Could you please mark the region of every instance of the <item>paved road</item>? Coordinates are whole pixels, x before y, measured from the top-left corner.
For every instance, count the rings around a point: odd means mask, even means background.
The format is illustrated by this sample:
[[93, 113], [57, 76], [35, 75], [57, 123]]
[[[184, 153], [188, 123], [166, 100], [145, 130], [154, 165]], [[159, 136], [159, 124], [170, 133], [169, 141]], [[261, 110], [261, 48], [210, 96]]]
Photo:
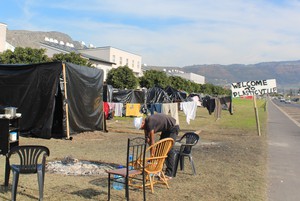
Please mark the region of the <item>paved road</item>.
[[299, 118], [295, 118], [300, 114], [300, 109], [291, 109], [277, 106], [273, 102], [269, 101], [268, 108], [268, 141], [269, 147], [268, 160], [268, 176], [269, 180], [268, 191], [268, 195], [269, 201], [300, 201], [300, 123]]

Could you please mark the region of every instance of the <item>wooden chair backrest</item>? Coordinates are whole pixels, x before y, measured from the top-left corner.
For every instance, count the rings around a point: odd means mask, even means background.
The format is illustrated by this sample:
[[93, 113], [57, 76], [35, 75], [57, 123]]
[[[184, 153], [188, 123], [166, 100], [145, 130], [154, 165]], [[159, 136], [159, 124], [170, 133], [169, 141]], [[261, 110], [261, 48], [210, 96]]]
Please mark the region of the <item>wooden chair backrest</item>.
[[146, 152], [150, 152], [151, 149], [154, 149], [154, 155], [146, 159], [146, 163], [145, 164], [146, 168], [145, 169], [146, 171], [151, 173], [151, 172], [155, 173], [156, 172], [160, 172], [162, 169], [166, 158], [168, 153], [172, 147], [174, 143], [174, 140], [171, 138], [165, 138], [148, 147], [146, 151]]

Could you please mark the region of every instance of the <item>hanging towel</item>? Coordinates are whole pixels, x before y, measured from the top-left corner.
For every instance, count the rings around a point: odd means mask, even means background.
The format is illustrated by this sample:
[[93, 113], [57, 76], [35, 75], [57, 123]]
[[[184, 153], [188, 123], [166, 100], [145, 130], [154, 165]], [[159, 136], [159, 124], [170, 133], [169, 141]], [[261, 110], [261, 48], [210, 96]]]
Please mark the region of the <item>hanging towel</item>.
[[122, 117], [123, 116], [122, 113], [123, 107], [123, 103], [115, 103], [115, 111], [114, 116], [117, 116]]
[[197, 102], [193, 101], [191, 102], [181, 102], [180, 105], [180, 109], [183, 110], [183, 111], [186, 116], [186, 121], [189, 125], [191, 119], [194, 120], [196, 116], [197, 106]]

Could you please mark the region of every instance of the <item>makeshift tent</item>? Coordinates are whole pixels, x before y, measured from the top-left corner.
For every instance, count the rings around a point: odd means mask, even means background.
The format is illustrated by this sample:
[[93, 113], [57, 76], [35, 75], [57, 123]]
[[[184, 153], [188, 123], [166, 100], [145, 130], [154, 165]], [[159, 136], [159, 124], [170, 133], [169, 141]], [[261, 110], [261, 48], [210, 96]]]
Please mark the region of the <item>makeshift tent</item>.
[[143, 104], [145, 99], [145, 93], [143, 91], [135, 90], [115, 90], [114, 89], [113, 94], [112, 102], [129, 103], [139, 103]]
[[113, 86], [111, 85], [104, 84], [103, 87], [103, 102], [112, 102], [113, 90]]
[[172, 102], [181, 102], [186, 100], [187, 96], [188, 95], [184, 92], [179, 91], [174, 88], [170, 86], [167, 86], [165, 89], [165, 91], [168, 95], [170, 98]]
[[47, 63], [23, 65], [0, 65], [0, 106], [13, 106], [18, 108], [17, 112], [22, 114], [20, 121], [20, 131], [25, 136], [32, 136], [44, 138], [59, 137], [68, 137], [70, 133], [98, 130], [104, 130], [105, 120], [103, 116], [103, 102], [101, 97], [103, 84], [103, 71], [95, 68], [90, 68], [69, 63], [64, 64], [60, 62], [55, 62], [51, 63]]
[[148, 88], [147, 95], [147, 104], [156, 103], [170, 103], [172, 102], [170, 98], [166, 92], [162, 89], [158, 87], [154, 87], [149, 89]]

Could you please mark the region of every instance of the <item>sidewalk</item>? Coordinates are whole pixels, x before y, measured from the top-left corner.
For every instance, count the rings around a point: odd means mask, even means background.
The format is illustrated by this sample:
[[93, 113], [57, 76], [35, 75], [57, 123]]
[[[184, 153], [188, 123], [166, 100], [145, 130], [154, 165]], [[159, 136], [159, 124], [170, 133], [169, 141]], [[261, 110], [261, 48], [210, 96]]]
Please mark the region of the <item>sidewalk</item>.
[[295, 122], [290, 119], [275, 105], [270, 101], [268, 101], [268, 142], [269, 146], [268, 161], [268, 201], [300, 201], [300, 128]]

